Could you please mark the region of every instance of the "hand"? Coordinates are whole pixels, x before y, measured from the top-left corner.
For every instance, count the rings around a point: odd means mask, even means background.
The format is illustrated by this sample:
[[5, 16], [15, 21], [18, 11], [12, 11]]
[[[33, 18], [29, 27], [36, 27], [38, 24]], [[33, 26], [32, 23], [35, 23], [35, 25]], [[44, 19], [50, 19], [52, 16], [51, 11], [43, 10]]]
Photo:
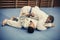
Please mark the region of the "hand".
[[10, 18], [10, 20], [14, 20], [12, 19], [17, 18], [13, 16], [13, 17]]

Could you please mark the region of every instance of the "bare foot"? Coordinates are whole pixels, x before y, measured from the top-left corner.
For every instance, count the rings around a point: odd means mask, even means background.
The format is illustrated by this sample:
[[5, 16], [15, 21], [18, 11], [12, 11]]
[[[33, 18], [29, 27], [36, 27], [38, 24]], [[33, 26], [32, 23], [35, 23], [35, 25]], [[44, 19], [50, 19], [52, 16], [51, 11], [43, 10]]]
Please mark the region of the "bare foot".
[[3, 26], [7, 23], [7, 19], [3, 20], [2, 24]]

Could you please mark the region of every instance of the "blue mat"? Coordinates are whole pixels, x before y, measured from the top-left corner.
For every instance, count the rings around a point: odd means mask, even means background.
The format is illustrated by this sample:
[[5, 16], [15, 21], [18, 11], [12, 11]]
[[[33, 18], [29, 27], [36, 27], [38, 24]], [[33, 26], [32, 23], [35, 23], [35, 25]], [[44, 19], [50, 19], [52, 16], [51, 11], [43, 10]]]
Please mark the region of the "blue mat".
[[58, 7], [54, 8], [41, 8], [41, 10], [42, 10], [48, 14], [51, 15], [53, 15], [55, 19], [54, 21], [55, 25], [55, 27], [53, 28], [48, 29], [44, 31], [39, 31], [35, 30], [34, 33], [31, 34], [27, 33], [27, 30], [23, 29], [14, 28], [10, 26], [2, 26], [4, 27], [1, 26], [2, 22], [5, 18], [9, 18], [8, 19], [13, 16], [14, 16], [18, 17], [20, 12], [20, 8], [14, 9], [15, 8], [11, 9], [0, 9], [0, 40], [60, 40], [59, 35], [60, 37], [59, 33], [60, 35], [60, 8], [56, 8]]

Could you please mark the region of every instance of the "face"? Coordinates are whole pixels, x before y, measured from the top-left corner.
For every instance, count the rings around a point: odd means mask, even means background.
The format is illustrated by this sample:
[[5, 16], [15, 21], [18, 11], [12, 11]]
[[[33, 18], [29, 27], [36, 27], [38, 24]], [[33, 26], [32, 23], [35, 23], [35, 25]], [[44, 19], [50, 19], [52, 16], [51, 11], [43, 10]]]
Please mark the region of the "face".
[[48, 17], [46, 21], [46, 23], [51, 23], [50, 17]]

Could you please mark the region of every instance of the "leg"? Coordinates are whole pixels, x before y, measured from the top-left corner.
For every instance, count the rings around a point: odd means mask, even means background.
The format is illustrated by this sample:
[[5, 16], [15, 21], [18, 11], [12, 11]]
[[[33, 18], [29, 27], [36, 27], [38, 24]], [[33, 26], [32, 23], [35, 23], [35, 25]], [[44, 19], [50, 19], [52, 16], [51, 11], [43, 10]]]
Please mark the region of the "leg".
[[[4, 19], [2, 23], [3, 26], [7, 23], [8, 19]], [[8, 20], [12, 20], [16, 17], [12, 17]]]
[[4, 19], [6, 20], [3, 20], [2, 25], [4, 26], [6, 24], [8, 19]]
[[18, 20], [17, 22], [15, 21], [10, 20], [6, 19], [3, 21], [3, 25], [7, 24], [14, 27], [21, 28], [21, 24]]

